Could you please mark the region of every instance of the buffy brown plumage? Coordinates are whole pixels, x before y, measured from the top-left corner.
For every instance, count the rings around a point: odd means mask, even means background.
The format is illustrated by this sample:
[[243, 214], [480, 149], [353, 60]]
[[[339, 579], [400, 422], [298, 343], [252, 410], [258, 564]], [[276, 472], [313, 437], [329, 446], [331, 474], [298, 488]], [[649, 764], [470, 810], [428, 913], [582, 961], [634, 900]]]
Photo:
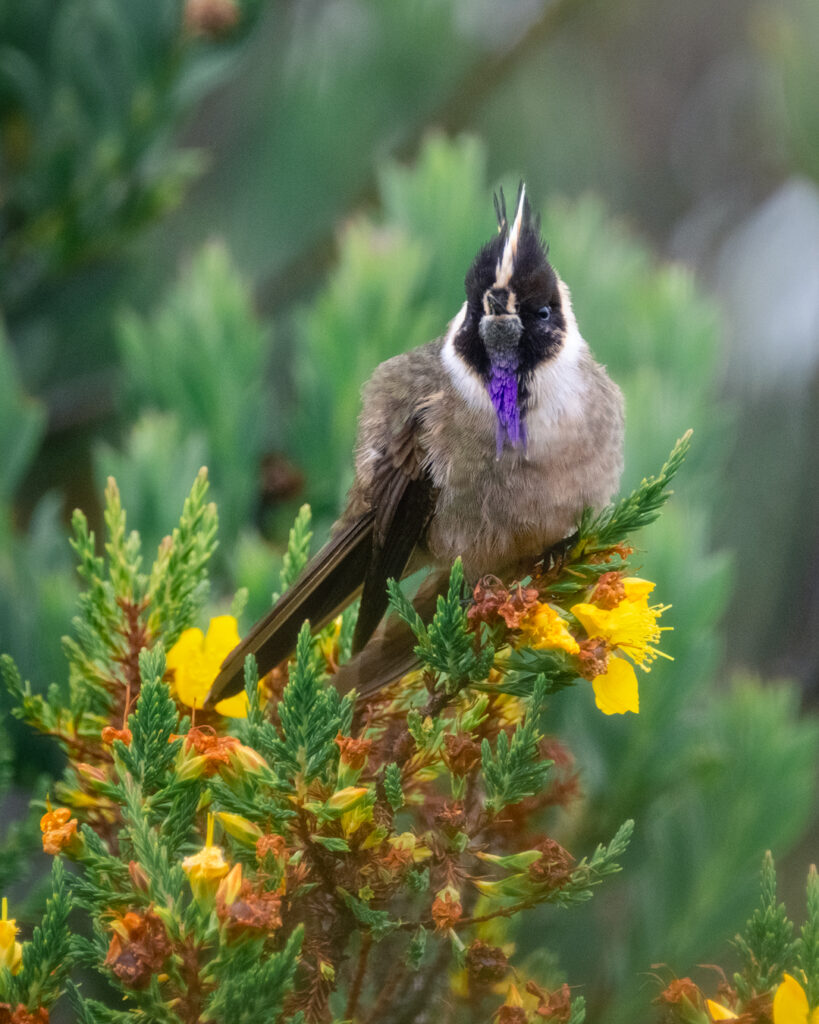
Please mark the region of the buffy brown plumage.
[[512, 225], [507, 222], [503, 193], [496, 201], [499, 234], [479, 251], [466, 277], [466, 300], [441, 338], [380, 364], [364, 387], [355, 458], [355, 479], [331, 538], [291, 588], [226, 659], [208, 697], [209, 705], [240, 690], [245, 656], [254, 653], [263, 674], [291, 654], [303, 621], [319, 629], [360, 593], [361, 606], [353, 642], [354, 657], [333, 677], [338, 688], [365, 696], [396, 680], [414, 664], [412, 636], [394, 617], [383, 618], [387, 607], [386, 581], [430, 565], [431, 570], [414, 599], [421, 616], [429, 615], [455, 558], [461, 556], [467, 578], [474, 581], [484, 574], [514, 575], [573, 532], [585, 507], [603, 507], [617, 490], [622, 469], [623, 403], [620, 391], [594, 359], [579, 332], [567, 288], [551, 266], [522, 184]]

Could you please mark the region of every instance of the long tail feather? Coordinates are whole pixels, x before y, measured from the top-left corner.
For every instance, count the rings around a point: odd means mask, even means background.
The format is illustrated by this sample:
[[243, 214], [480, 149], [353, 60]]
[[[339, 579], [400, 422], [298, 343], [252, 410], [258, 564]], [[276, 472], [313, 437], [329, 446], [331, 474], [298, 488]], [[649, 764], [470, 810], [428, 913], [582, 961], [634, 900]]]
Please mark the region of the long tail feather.
[[[393, 613], [381, 622], [364, 648], [341, 667], [332, 678], [333, 685], [343, 694], [356, 690], [359, 704], [417, 667], [420, 661], [414, 651], [416, 640], [410, 628]], [[423, 581], [413, 601], [414, 606], [423, 620], [428, 622], [434, 613], [438, 596], [446, 593], [450, 572], [442, 570], [433, 570]]]
[[366, 515], [341, 529], [307, 565], [299, 578], [270, 611], [226, 657], [205, 701], [206, 708], [242, 690], [244, 661], [249, 653], [255, 655], [260, 675], [265, 674], [287, 657], [295, 648], [299, 631], [304, 621], [309, 620], [313, 629], [319, 629], [338, 614], [360, 592], [371, 558], [373, 539], [373, 517]]

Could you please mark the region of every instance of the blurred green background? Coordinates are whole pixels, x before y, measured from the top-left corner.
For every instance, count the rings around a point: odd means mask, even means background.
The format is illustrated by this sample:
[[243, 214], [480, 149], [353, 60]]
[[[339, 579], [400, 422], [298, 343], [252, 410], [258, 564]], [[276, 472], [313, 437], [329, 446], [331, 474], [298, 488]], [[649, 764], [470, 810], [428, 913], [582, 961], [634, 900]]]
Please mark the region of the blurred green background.
[[[97, 523], [104, 478], [116, 475], [131, 524], [153, 545], [171, 528], [199, 465], [208, 464], [222, 527], [213, 606], [225, 608], [237, 586], [249, 588], [244, 627], [270, 604], [286, 530], [300, 502], [312, 502], [320, 535], [330, 525], [348, 483], [359, 386], [380, 360], [440, 334], [463, 301], [463, 276], [475, 250], [494, 230], [491, 189], [525, 178], [558, 270], [572, 288], [581, 331], [626, 393], [628, 409], [626, 488], [657, 469], [677, 436], [694, 427], [694, 447], [666, 516], [640, 540], [659, 600], [671, 602], [670, 662], [645, 678], [640, 718], [604, 719], [578, 691], [554, 703], [555, 732], [568, 739], [582, 774], [584, 801], [551, 827], [580, 855], [632, 815], [639, 826], [623, 875], [581, 912], [545, 914], [520, 947], [585, 992], [591, 1021], [651, 1020], [651, 965], [663, 961], [679, 973], [715, 957], [749, 911], [762, 849], [771, 846], [799, 894], [805, 861], [815, 859], [819, 673], [819, 111], [819, 9], [813, 0], [608, 0], [298, 0], [141, 0], [3, 0], [0, 16], [0, 641], [38, 690], [66, 677], [59, 636], [68, 631], [76, 588], [64, 523], [77, 504]], [[58, 770], [52, 752], [6, 722], [0, 764], [14, 781], [1, 813], [11, 817], [42, 770]]]

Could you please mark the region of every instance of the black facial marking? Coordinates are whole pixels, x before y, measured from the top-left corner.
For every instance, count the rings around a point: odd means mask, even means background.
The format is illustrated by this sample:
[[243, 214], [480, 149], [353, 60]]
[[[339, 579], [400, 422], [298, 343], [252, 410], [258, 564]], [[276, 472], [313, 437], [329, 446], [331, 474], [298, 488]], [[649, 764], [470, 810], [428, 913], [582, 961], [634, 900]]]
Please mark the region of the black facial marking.
[[[533, 216], [528, 199], [524, 199], [520, 230], [511, 278], [496, 290], [496, 294], [514, 293], [523, 330], [519, 344], [519, 393], [522, 400], [528, 396], [528, 384], [535, 369], [558, 352], [564, 341], [566, 326], [556, 274], [548, 261], [548, 250], [541, 237], [539, 217]], [[490, 373], [490, 361], [479, 333], [480, 321], [484, 314], [483, 301], [485, 293], [496, 284], [497, 272], [511, 228], [507, 218], [505, 198], [501, 189], [499, 196], [495, 195], [495, 208], [500, 232], [478, 252], [465, 278], [467, 306], [464, 320], [454, 339], [455, 348], [459, 355], [487, 381]], [[550, 310], [548, 316], [539, 315], [545, 306]]]

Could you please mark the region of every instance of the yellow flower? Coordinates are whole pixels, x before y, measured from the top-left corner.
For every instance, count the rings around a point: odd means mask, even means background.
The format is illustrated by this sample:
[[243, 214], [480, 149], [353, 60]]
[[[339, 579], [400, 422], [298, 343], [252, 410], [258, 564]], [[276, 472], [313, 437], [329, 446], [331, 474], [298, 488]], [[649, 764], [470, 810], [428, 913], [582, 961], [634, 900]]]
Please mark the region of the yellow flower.
[[819, 1024], [819, 1006], [811, 1011], [806, 993], [803, 987], [794, 977], [785, 973], [782, 981], [775, 993], [773, 1003], [773, 1018], [774, 1024]]
[[725, 1020], [738, 1019], [738, 1015], [729, 1009], [718, 1004], [709, 998], [706, 1002], [709, 1013], [713, 1021], [721, 1021]]
[[[192, 708], [201, 708], [224, 658], [240, 641], [237, 621], [232, 615], [222, 615], [211, 620], [206, 636], [196, 627], [184, 631], [167, 655], [167, 668], [174, 671], [174, 687], [179, 701]], [[221, 715], [242, 718], [247, 716], [247, 695], [243, 692], [218, 703], [215, 708]]]
[[630, 712], [639, 713], [639, 692], [636, 674], [630, 663], [623, 658], [610, 657], [606, 672], [595, 677], [592, 682], [597, 707], [604, 713], [608, 715]]
[[612, 648], [619, 649], [647, 672], [651, 663], [659, 656], [670, 658], [655, 646], [659, 641], [661, 632], [672, 627], [659, 627], [656, 620], [670, 606], [648, 605], [648, 596], [655, 586], [652, 582], [636, 578], [624, 578], [625, 597], [614, 608], [608, 609], [589, 603], [578, 603], [570, 609], [590, 637], [600, 637], [606, 640]]
[[567, 624], [557, 611], [547, 604], [543, 603], [535, 606], [526, 616], [521, 624], [521, 633], [523, 642], [534, 648], [561, 649], [571, 654], [576, 654], [579, 649], [578, 643], [570, 633]]
[[194, 896], [199, 903], [205, 903], [213, 897], [219, 885], [220, 880], [230, 871], [230, 865], [225, 861], [221, 847], [213, 845], [214, 814], [208, 813], [207, 835], [205, 846], [196, 854], [186, 857], [181, 865], [188, 876]]
[[0, 968], [8, 968], [12, 974], [16, 974], [20, 971], [22, 964], [22, 947], [20, 943], [15, 941], [18, 930], [16, 926], [16, 919], [8, 919], [8, 900], [3, 896], [2, 903], [2, 910], [0, 918]]
[[[606, 714], [621, 714], [629, 711], [639, 713], [639, 692], [637, 678], [631, 663], [637, 664], [645, 671], [649, 671], [652, 662], [659, 656], [671, 658], [656, 647], [662, 631], [671, 628], [657, 626], [657, 618], [670, 606], [648, 605], [648, 596], [656, 585], [649, 581], [631, 577], [622, 580], [624, 596], [613, 608], [604, 608], [592, 603], [578, 603], [571, 608], [572, 613], [584, 628], [590, 638], [601, 638], [611, 653], [605, 672], [594, 677], [593, 686], [597, 707]], [[627, 656], [630, 661], [617, 656], [617, 652]]]

